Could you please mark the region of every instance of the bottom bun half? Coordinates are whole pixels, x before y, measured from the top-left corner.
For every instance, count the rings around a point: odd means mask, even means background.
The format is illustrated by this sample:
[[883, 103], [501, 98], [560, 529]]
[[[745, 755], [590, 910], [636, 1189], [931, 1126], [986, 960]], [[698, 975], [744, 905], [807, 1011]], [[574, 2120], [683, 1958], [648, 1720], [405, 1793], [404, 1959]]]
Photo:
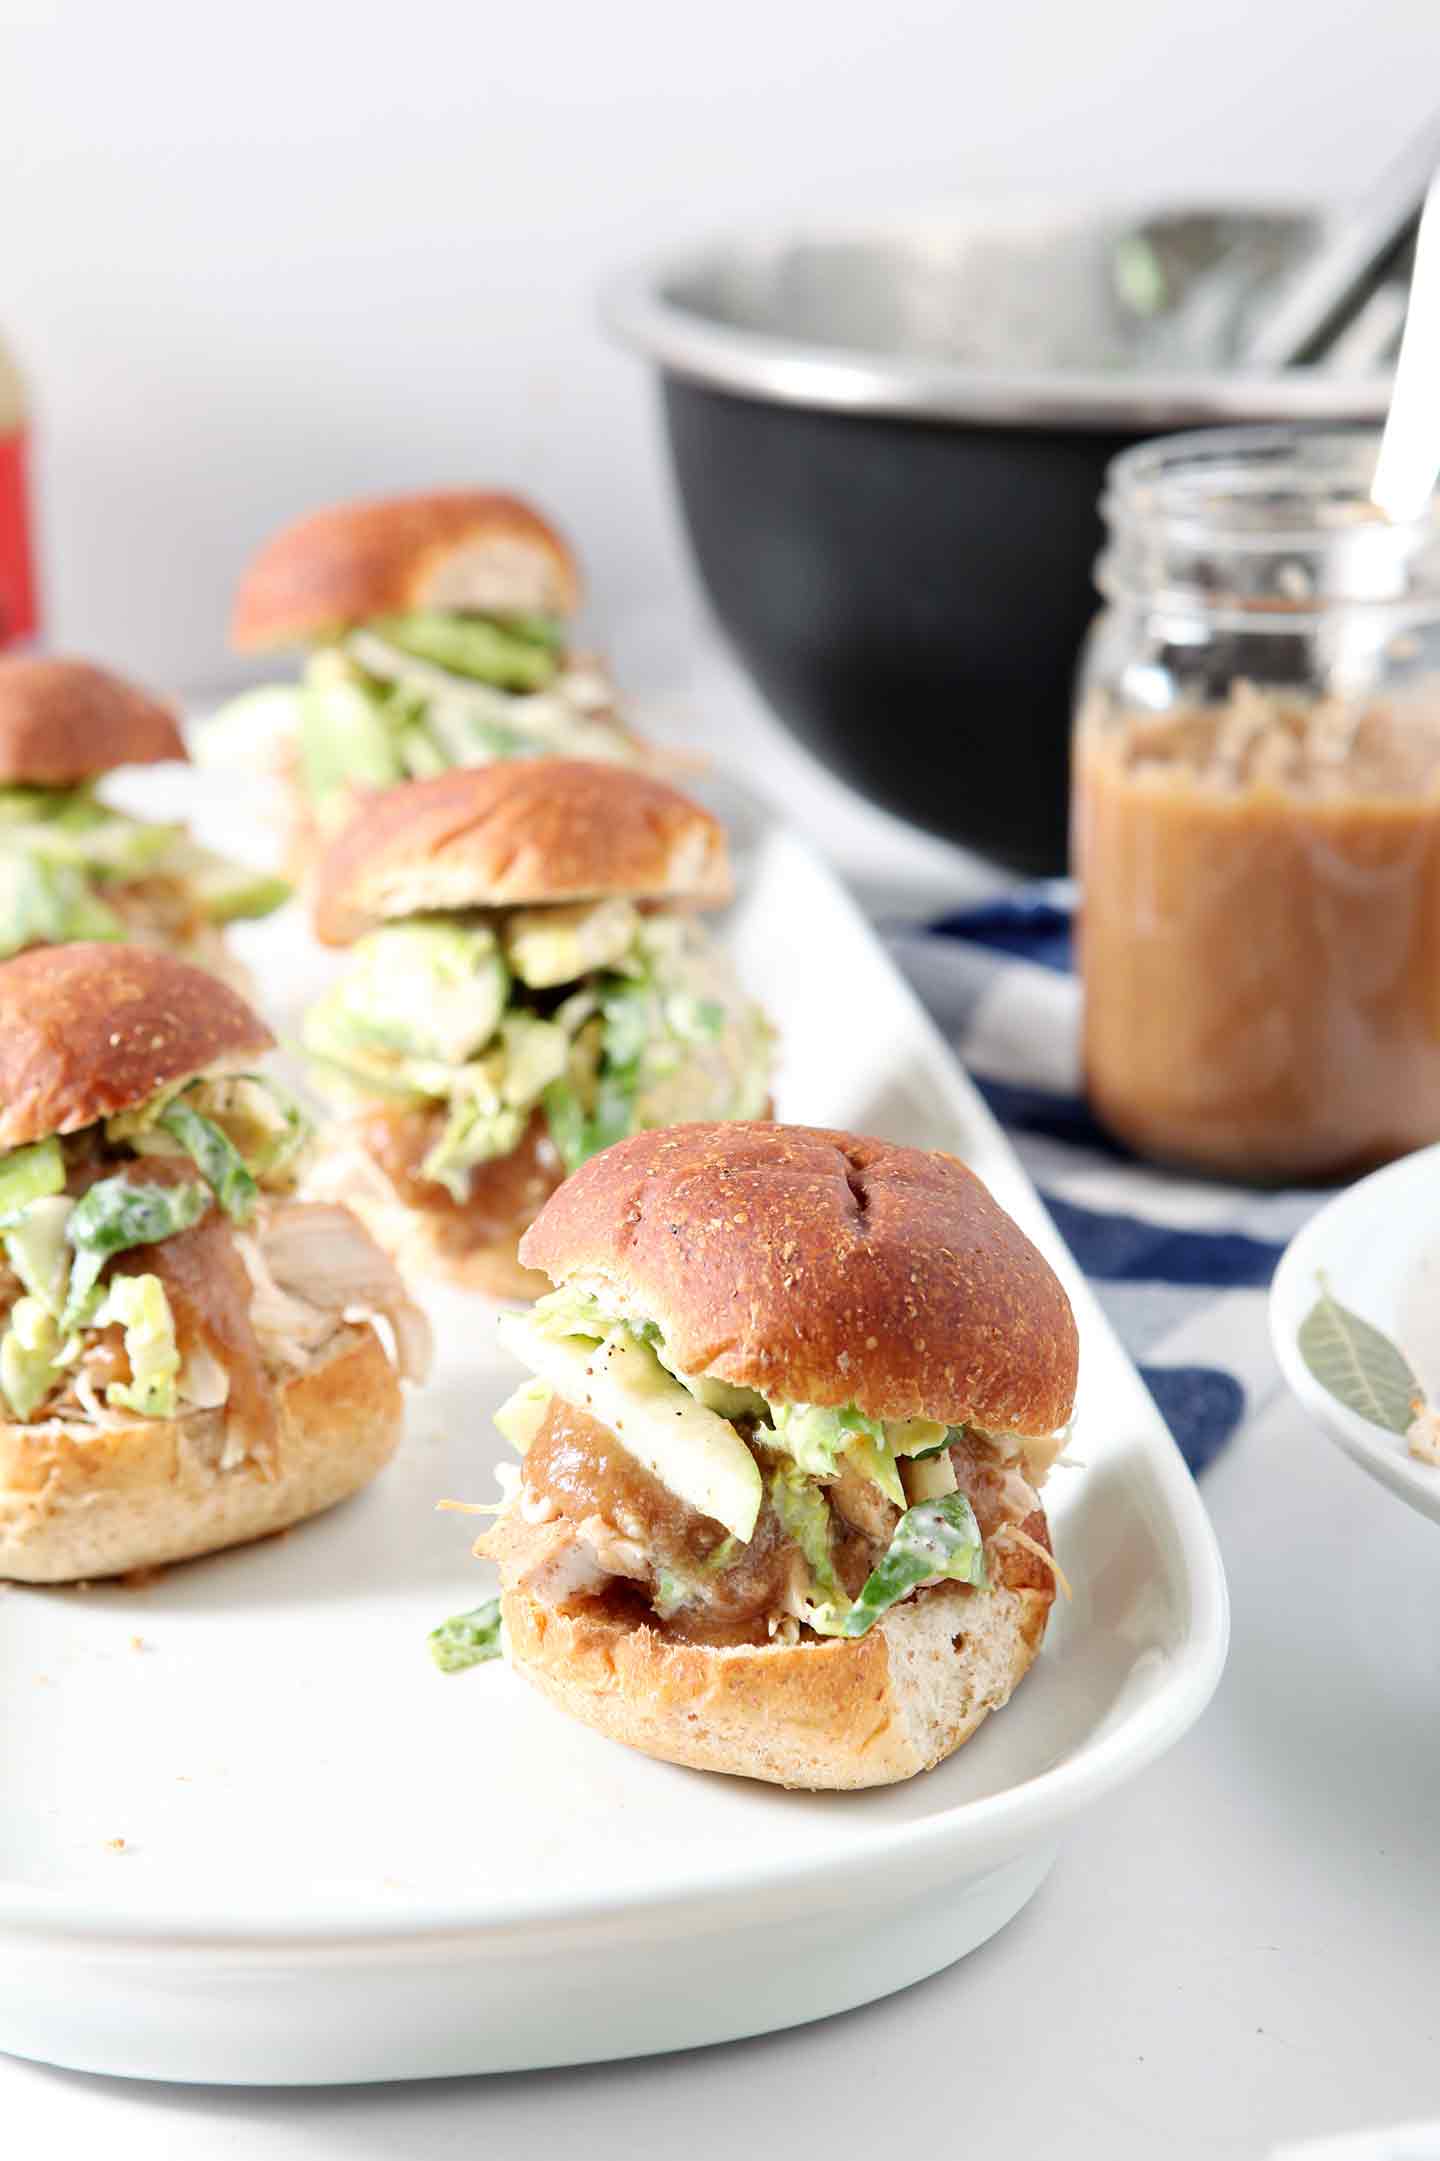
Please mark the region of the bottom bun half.
[[[956, 1584], [934, 1584], [897, 1606], [860, 1639], [727, 1647], [680, 1641], [596, 1598], [556, 1607], [514, 1581], [509, 1562], [525, 1550], [533, 1564], [537, 1533], [504, 1520], [481, 1546], [501, 1563], [503, 1611], [511, 1665], [562, 1710], [613, 1739], [666, 1762], [804, 1789], [856, 1789], [898, 1782], [935, 1766], [969, 1739], [989, 1714], [1003, 1706], [1032, 1663], [1044, 1634], [1055, 1588], [1024, 1554], [996, 1554], [992, 1590], [978, 1593]], [[531, 1564], [514, 1571], [534, 1578]]]
[[357, 1491], [380, 1471], [398, 1446], [403, 1418], [400, 1384], [376, 1332], [366, 1324], [343, 1328], [281, 1392], [279, 1440], [274, 1464], [263, 1469], [251, 1458], [225, 1468], [225, 1414], [206, 1410], [178, 1420], [136, 1419], [103, 1427], [65, 1423], [0, 1424], [0, 1579], [48, 1584], [102, 1577], [184, 1560], [274, 1533], [332, 1506]]

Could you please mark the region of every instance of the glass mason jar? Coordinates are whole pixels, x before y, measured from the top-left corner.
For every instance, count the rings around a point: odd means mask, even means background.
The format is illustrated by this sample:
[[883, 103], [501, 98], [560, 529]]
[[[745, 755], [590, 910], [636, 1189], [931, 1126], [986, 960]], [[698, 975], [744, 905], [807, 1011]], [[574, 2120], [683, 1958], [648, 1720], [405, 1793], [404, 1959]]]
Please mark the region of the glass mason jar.
[[1214, 1173], [1266, 1182], [1344, 1177], [1440, 1136], [1440, 527], [1433, 505], [1415, 522], [1390, 524], [1367, 501], [1379, 438], [1373, 430], [1255, 429], [1198, 433], [1144, 444], [1113, 461], [1102, 506], [1108, 530], [1096, 577], [1104, 602], [1081, 660], [1072, 789], [1074, 863], [1080, 884], [1085, 1066], [1092, 1107], [1105, 1126], [1144, 1155]]

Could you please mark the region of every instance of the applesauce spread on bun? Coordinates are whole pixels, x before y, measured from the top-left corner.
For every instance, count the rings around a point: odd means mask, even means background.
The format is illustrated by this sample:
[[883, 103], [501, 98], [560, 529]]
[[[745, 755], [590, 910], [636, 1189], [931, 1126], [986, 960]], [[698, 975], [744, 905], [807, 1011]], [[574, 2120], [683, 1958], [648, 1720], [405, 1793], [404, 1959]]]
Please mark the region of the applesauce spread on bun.
[[565, 760], [537, 760], [439, 776], [373, 798], [321, 860], [314, 886], [317, 931], [326, 942], [350, 945], [345, 967], [305, 1019], [304, 1044], [316, 1083], [338, 1110], [308, 1188], [356, 1207], [386, 1245], [410, 1263], [490, 1291], [532, 1294], [546, 1283], [517, 1262], [516, 1242], [562, 1177], [603, 1147], [640, 1127], [761, 1114], [770, 1097], [771, 1030], [694, 912], [729, 897], [724, 833], [704, 809], [647, 774]]
[[310, 649], [301, 684], [248, 693], [216, 718], [237, 735], [258, 724], [280, 728], [295, 802], [292, 850], [298, 872], [346, 821], [358, 793], [496, 761], [550, 755], [623, 763], [645, 762], [645, 748], [619, 720], [613, 687], [599, 660], [570, 651], [569, 622], [581, 599], [578, 567], [562, 535], [530, 505], [510, 496], [468, 489], [339, 505], [288, 525], [263, 547], [245, 573], [233, 608], [232, 641], [246, 651], [300, 644]]
[[[399, 1378], [424, 1376], [429, 1332], [391, 1264], [347, 1211], [300, 1201], [295, 1185], [311, 1140], [308, 1120], [257, 1062], [274, 1046], [268, 1028], [226, 985], [154, 949], [79, 943], [28, 953], [0, 966], [0, 1576], [47, 1583], [156, 1565], [276, 1530], [352, 1492], [382, 1466], [400, 1436]], [[382, 1316], [393, 1348], [387, 1353], [370, 1320]]]
[[1040, 1492], [1072, 1414], [1078, 1345], [1068, 1299], [1042, 1257], [958, 1160], [842, 1133], [762, 1122], [643, 1132], [593, 1158], [556, 1193], [522, 1243], [521, 1258], [558, 1284], [530, 1313], [501, 1316], [501, 1340], [531, 1372], [496, 1417], [522, 1461], [501, 1475], [507, 1496], [476, 1552], [498, 1563], [508, 1654], [517, 1670], [574, 1715], [655, 1756], [796, 1785], [854, 1787], [902, 1779], [950, 1754], [1011, 1693], [1037, 1651], [1058, 1579]]

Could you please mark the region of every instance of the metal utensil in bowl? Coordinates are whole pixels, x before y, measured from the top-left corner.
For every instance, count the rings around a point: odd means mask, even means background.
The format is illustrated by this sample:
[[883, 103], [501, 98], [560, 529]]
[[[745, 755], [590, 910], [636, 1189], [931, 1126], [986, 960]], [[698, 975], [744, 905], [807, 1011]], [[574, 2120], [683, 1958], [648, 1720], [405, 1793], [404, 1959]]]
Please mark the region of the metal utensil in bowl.
[[1337, 206], [1319, 223], [1312, 246], [1304, 251], [1290, 274], [1279, 279], [1274, 303], [1255, 322], [1238, 356], [1246, 365], [1266, 370], [1314, 361], [1329, 364], [1350, 323], [1364, 310], [1377, 290], [1399, 281], [1415, 242], [1423, 201], [1440, 166], [1440, 118], [1435, 119], [1409, 141], [1362, 194]]
[[[1264, 229], [1272, 254], [1302, 247], [1312, 223], [1293, 213], [1215, 213], [1210, 251], [1195, 242], [1206, 213], [1089, 217], [1031, 206], [954, 212], [842, 232], [773, 234], [715, 242], [618, 279], [603, 298], [611, 329], [658, 366], [669, 450], [694, 558], [720, 626], [774, 711], [834, 769], [879, 803], [1018, 870], [1048, 872], [1064, 865], [1071, 671], [1095, 602], [1090, 573], [1101, 535], [1095, 506], [1108, 460], [1149, 435], [1218, 422], [1376, 420], [1385, 410], [1389, 381], [1301, 371], [1237, 377], [1225, 357], [1244, 337], [1245, 298], [1215, 330], [1216, 350], [1203, 366], [1156, 366], [1165, 309], [1135, 305], [1135, 237], [1170, 284], [1164, 306], [1183, 306], [1185, 279], [1247, 232]], [[1189, 236], [1183, 252], [1166, 243], [1179, 225]]]

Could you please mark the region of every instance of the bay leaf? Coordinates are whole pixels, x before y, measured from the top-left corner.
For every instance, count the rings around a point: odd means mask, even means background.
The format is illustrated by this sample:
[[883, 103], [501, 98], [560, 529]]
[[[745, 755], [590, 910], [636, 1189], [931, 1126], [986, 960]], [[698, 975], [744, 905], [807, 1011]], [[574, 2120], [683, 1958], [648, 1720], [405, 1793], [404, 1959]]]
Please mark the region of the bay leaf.
[[1376, 1427], [1403, 1435], [1415, 1417], [1414, 1405], [1421, 1395], [1420, 1385], [1400, 1350], [1382, 1331], [1337, 1301], [1322, 1278], [1320, 1295], [1303, 1322], [1297, 1340], [1302, 1359], [1317, 1382], [1341, 1404]]

